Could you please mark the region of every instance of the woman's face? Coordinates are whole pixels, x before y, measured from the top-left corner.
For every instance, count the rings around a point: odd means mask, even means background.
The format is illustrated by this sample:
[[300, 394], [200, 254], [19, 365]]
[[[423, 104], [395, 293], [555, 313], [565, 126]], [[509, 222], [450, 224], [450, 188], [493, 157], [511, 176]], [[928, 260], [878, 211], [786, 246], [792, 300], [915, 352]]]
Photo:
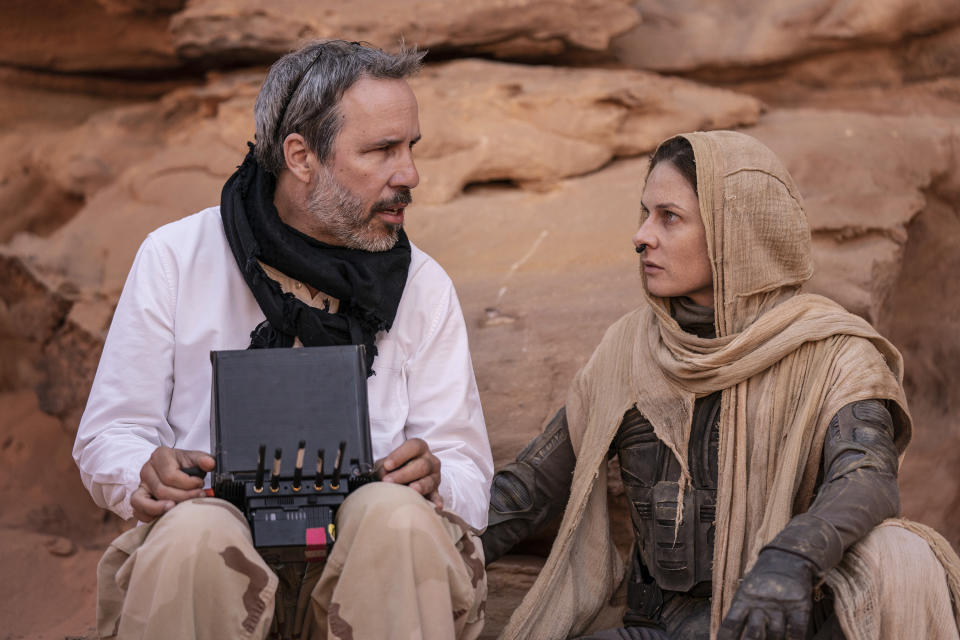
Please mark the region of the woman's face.
[[713, 306], [713, 293], [712, 272], [708, 255], [704, 224], [700, 215], [697, 195], [691, 186], [671, 161], [661, 161], [654, 167], [649, 176], [641, 200], [646, 219], [633, 237], [634, 246], [647, 245], [641, 256], [648, 289], [652, 295], [665, 298], [687, 296], [698, 305]]

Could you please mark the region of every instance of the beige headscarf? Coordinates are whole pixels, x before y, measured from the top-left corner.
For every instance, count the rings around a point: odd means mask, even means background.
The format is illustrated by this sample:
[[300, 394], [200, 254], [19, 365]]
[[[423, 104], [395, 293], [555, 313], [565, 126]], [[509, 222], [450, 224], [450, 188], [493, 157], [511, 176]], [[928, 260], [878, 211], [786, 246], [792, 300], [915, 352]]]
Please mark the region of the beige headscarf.
[[809, 507], [820, 463], [825, 430], [834, 414], [847, 403], [867, 398], [889, 399], [896, 425], [896, 443], [901, 453], [910, 438], [911, 424], [902, 387], [902, 356], [866, 322], [824, 297], [796, 293], [812, 273], [809, 229], [795, 184], [774, 154], [754, 138], [734, 131], [684, 134], [693, 147], [697, 168], [698, 195], [713, 272], [717, 339], [703, 339], [684, 332], [670, 316], [668, 300], [645, 295], [640, 307], [614, 324], [572, 384], [567, 400], [567, 416], [577, 458], [571, 494], [554, 547], [542, 572], [503, 633], [504, 638], [561, 638], [584, 631], [607, 602], [623, 576], [623, 567], [610, 539], [606, 503], [605, 454], [627, 408], [636, 405], [681, 463], [684, 486], [689, 480], [687, 457], [694, 400], [721, 389], [719, 480], [713, 576], [712, 631], [730, 604], [739, 581], [754, 562], [758, 553], [795, 515]]

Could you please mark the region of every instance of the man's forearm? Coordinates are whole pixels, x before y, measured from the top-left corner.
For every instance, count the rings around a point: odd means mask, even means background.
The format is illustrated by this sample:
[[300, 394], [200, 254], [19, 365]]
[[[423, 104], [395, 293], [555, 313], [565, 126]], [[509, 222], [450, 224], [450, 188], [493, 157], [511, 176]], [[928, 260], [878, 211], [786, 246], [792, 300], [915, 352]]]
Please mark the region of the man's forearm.
[[128, 500], [140, 482], [139, 472], [156, 448], [164, 443], [172, 447], [176, 438], [167, 417], [171, 402], [173, 383], [174, 338], [173, 333], [175, 301], [171, 294], [176, 287], [166, 276], [169, 270], [162, 247], [151, 236], [146, 239], [137, 254], [115, 311], [87, 403], [78, 428], [73, 453], [83, 481], [96, 503], [126, 519], [134, 516]]

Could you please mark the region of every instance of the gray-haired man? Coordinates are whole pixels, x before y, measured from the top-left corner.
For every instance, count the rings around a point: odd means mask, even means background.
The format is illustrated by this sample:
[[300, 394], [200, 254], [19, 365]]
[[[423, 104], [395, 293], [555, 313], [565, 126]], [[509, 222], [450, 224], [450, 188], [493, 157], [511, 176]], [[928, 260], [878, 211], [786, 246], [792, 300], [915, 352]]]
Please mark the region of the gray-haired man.
[[[84, 482], [99, 505], [146, 523], [115, 539], [99, 566], [98, 626], [101, 637], [172, 638], [427, 638], [476, 637], [482, 627], [485, 584], [481, 549], [473, 530], [485, 527], [492, 463], [459, 304], [449, 278], [436, 263], [408, 241], [401, 224], [418, 178], [411, 151], [420, 136], [416, 99], [404, 78], [419, 69], [422, 54], [402, 51], [394, 56], [355, 42], [315, 42], [279, 60], [271, 69], [256, 102], [256, 146], [224, 187], [220, 204], [152, 232], [141, 246], [119, 301], [73, 451]], [[338, 512], [338, 541], [325, 565], [272, 565], [254, 550], [246, 520], [228, 502], [203, 496], [201, 481], [179, 470], [193, 465], [211, 471], [209, 428], [210, 350], [364, 343], [369, 395], [373, 457], [382, 460], [382, 481], [354, 491]]]

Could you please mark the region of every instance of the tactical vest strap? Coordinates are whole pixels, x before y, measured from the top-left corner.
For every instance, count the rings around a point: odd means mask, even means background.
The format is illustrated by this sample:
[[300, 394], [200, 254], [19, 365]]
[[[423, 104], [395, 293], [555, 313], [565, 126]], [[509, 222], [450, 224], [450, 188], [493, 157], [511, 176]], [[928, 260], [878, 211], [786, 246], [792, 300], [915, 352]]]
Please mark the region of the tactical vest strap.
[[679, 486], [677, 482], [660, 481], [651, 489], [631, 491], [631, 506], [635, 526], [638, 530], [639, 553], [646, 568], [662, 589], [674, 591], [688, 591], [698, 583], [711, 580], [712, 552], [715, 532], [714, 525], [716, 498], [715, 491], [702, 489], [688, 489], [684, 495], [682, 521], [677, 524], [677, 501]]

